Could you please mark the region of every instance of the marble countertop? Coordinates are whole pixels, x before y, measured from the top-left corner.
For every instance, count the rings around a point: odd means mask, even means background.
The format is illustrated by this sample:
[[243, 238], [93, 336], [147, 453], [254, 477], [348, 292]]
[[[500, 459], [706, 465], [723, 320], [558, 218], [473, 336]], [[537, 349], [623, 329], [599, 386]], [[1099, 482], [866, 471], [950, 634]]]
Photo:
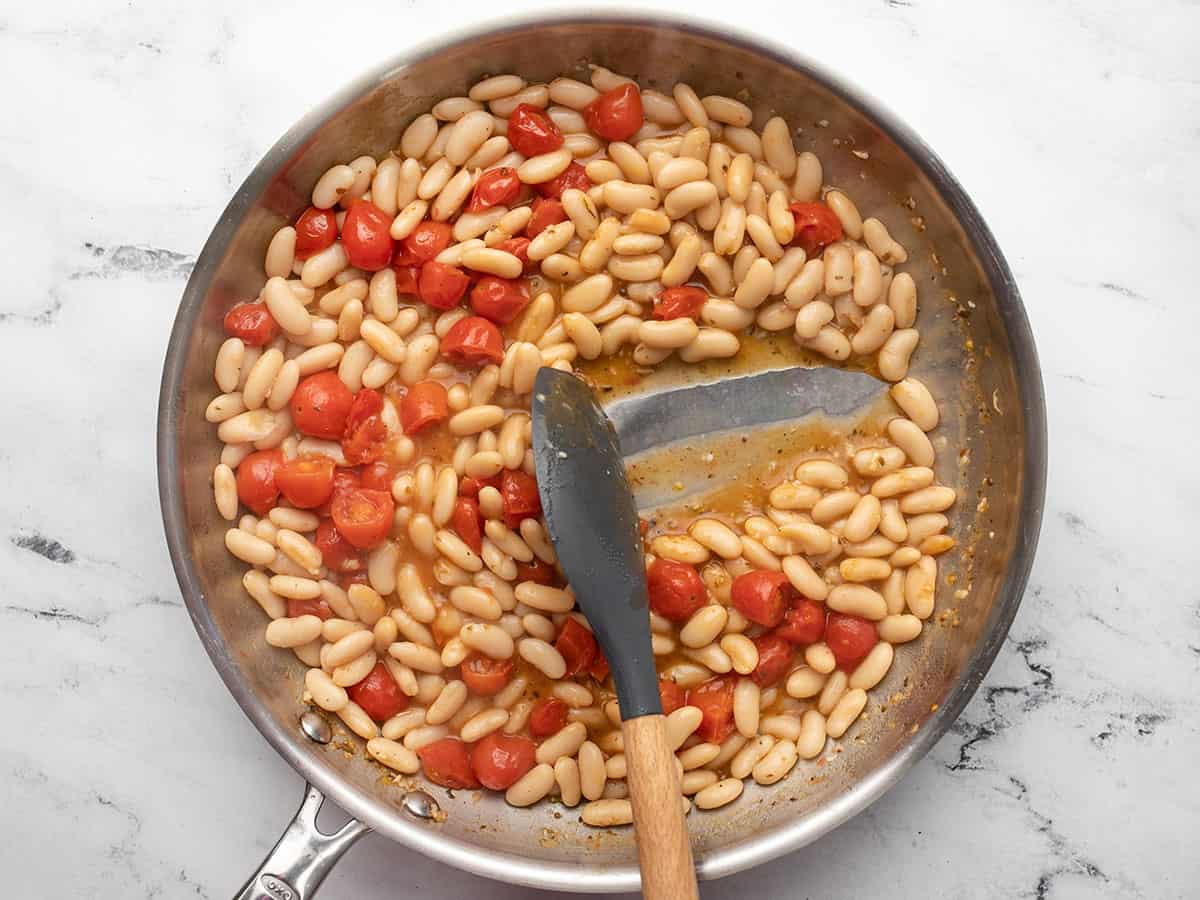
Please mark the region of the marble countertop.
[[[1195, 581], [1200, 396], [1193, 367], [1200, 316], [1190, 265], [1200, 244], [1200, 56], [1200, 5], [1164, 0], [1150, 17], [1133, 3], [856, 0], [813, 6], [745, 0], [735, 6], [743, 24], [791, 42], [881, 99], [934, 147], [980, 206], [1015, 269], [1039, 343], [1050, 415], [1050, 467], [1045, 526], [1028, 593], [1003, 650], [963, 717], [925, 760], [870, 810], [816, 844], [764, 867], [705, 887], [705, 897], [1195, 897], [1200, 794], [1195, 772], [1200, 664], [1200, 594]], [[231, 193], [274, 140], [316, 101], [378, 59], [494, 9], [476, 0], [259, 4], [76, 0], [0, 10], [0, 71], [6, 86], [0, 140], [5, 288], [0, 294], [0, 470], [1, 698], [9, 725], [0, 736], [0, 864], [9, 897], [226, 898], [253, 869], [298, 805], [302, 783], [250, 725], [223, 689], [183, 610], [162, 537], [155, 482], [155, 407], [165, 342], [190, 265]], [[350, 852], [326, 883], [324, 897], [515, 898], [532, 894], [453, 871], [372, 835]], [[700, 1], [689, 8], [719, 18], [727, 5]]]

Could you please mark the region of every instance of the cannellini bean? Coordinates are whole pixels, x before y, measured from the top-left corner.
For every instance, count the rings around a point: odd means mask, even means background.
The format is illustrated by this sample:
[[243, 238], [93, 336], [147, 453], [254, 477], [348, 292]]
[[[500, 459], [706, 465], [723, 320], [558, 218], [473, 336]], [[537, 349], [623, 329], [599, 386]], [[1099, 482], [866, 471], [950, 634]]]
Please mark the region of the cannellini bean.
[[836, 659], [828, 646], [822, 642], [807, 646], [804, 653], [805, 662], [813, 670], [823, 675], [829, 675], [836, 667]]
[[[900, 499], [900, 511], [906, 515], [912, 516], [933, 513], [939, 513], [951, 507], [956, 499], [956, 492], [947, 486], [933, 485], [913, 492]], [[909, 540], [912, 540], [911, 534]]]
[[718, 604], [710, 604], [703, 607], [691, 616], [681, 629], [679, 635], [681, 643], [690, 648], [700, 648], [708, 646], [716, 639], [723, 629], [728, 617], [725, 607]]
[[285, 617], [275, 619], [267, 625], [265, 636], [266, 642], [272, 646], [284, 648], [296, 647], [310, 642], [319, 637], [323, 623], [317, 616], [309, 615], [303, 615], [298, 617], [291, 618]]
[[698, 728], [702, 718], [701, 710], [693, 706], [683, 706], [666, 716], [666, 736], [668, 746], [673, 750], [677, 750], [690, 735]]
[[915, 282], [910, 274], [902, 271], [894, 276], [888, 289], [887, 301], [895, 316], [896, 327], [903, 329], [911, 328], [915, 324], [917, 311], [917, 302]]
[[923, 556], [919, 561], [907, 570], [904, 580], [904, 596], [906, 605], [912, 614], [922, 621], [932, 615], [935, 603], [937, 564], [931, 556]]
[[521, 275], [523, 268], [522, 261], [512, 254], [495, 248], [482, 247], [468, 250], [463, 253], [461, 262], [464, 266], [470, 269], [508, 279], [516, 278]]
[[659, 206], [661, 195], [658, 190], [647, 184], [637, 184], [626, 181], [608, 181], [603, 186], [604, 205], [621, 214], [629, 214], [641, 209], [654, 209]]
[[852, 240], [861, 240], [863, 236], [863, 221], [857, 208], [846, 194], [838, 190], [831, 190], [825, 194], [825, 202], [839, 219], [846, 237]]
[[566, 664], [558, 650], [547, 641], [532, 637], [528, 637], [518, 641], [517, 650], [521, 657], [548, 677], [554, 679], [562, 678], [566, 670]]
[[878, 527], [882, 514], [882, 506], [878, 496], [873, 493], [861, 497], [847, 519], [842, 532], [846, 540], [856, 542], [865, 540], [873, 534]]
[[894, 659], [894, 651], [892, 645], [888, 642], [881, 639], [862, 661], [851, 675], [849, 681], [849, 688], [869, 690], [877, 685], [886, 675]]
[[896, 418], [889, 421], [886, 429], [889, 437], [907, 456], [915, 466], [932, 466], [935, 456], [933, 446], [925, 432], [914, 422], [905, 418]]
[[633, 820], [632, 806], [630, 801], [626, 799], [609, 799], [605, 798], [589, 802], [581, 808], [580, 816], [582, 821], [589, 826], [607, 828], [631, 824]]
[[903, 451], [895, 447], [873, 447], [858, 451], [852, 458], [852, 463], [856, 471], [861, 475], [868, 477], [878, 477], [898, 470], [905, 463], [905, 455]]
[[490, 113], [480, 110], [473, 110], [460, 117], [450, 129], [450, 133], [445, 146], [445, 158], [455, 166], [462, 166], [483, 144], [491, 136], [494, 126], [493, 118]]
[[384, 737], [376, 737], [368, 740], [366, 747], [368, 754], [374, 759], [386, 766], [403, 774], [414, 774], [420, 770], [420, 763], [416, 753], [395, 740], [391, 740]]
[[730, 774], [739, 781], [749, 776], [756, 765], [771, 749], [776, 744], [776, 739], [769, 735], [760, 735], [745, 744], [732, 759], [730, 765]]
[[881, 640], [893, 644], [905, 643], [914, 639], [920, 635], [922, 628], [922, 621], [917, 616], [908, 614], [894, 614], [888, 616], [877, 624], [877, 629]]
[[638, 340], [652, 349], [677, 349], [685, 346], [698, 336], [699, 330], [694, 320], [687, 318], [678, 318], [665, 321], [645, 320], [638, 329]]
[[587, 727], [579, 722], [571, 722], [555, 734], [542, 741], [536, 752], [536, 759], [538, 763], [546, 763], [551, 765], [563, 756], [574, 756], [587, 738]]
[[910, 466], [882, 476], [871, 486], [871, 494], [880, 498], [889, 498], [908, 493], [931, 485], [935, 475], [931, 468], [920, 466]]
[[826, 602], [829, 608], [838, 612], [860, 616], [875, 621], [883, 619], [887, 614], [886, 603], [879, 592], [860, 584], [840, 584], [830, 589]]
[[709, 118], [720, 123], [744, 128], [750, 125], [753, 116], [749, 107], [739, 101], [729, 97], [718, 95], [708, 95], [701, 100], [703, 108]]
[[714, 518], [697, 518], [688, 529], [688, 533], [698, 542], [724, 559], [735, 559], [742, 556], [742, 542], [732, 528]]
[[903, 380], [907, 374], [911, 356], [916, 348], [920, 334], [913, 328], [904, 328], [891, 333], [879, 350], [878, 362], [880, 373], [885, 379], [895, 382]]
[[505, 794], [505, 801], [513, 806], [520, 807], [530, 806], [545, 797], [555, 785], [556, 773], [554, 766], [548, 763], [539, 763], [508, 788]]
[[826, 723], [826, 731], [829, 736], [835, 739], [841, 738], [862, 712], [867, 702], [867, 695], [864, 690], [857, 688], [848, 691], [844, 694], [830, 714]]
[[378, 728], [367, 713], [351, 700], [336, 713], [346, 726], [358, 736], [368, 741], [374, 739], [378, 734]]
[[734, 721], [738, 732], [749, 738], [754, 737], [759, 730], [760, 688], [754, 681], [748, 678], [738, 679], [734, 689], [733, 702], [733, 711]]
[[698, 542], [689, 537], [682, 535], [660, 535], [651, 542], [651, 551], [656, 556], [675, 561], [696, 565], [706, 562], [709, 557], [708, 549]]
[[[459, 637], [466, 646], [494, 659], [510, 659], [516, 650], [512, 637], [501, 627], [486, 623], [467, 623], [459, 633]], [[456, 588], [453, 590], [463, 590], [463, 588]]]
[[868, 246], [882, 262], [891, 265], [901, 264], [907, 260], [907, 253], [904, 248], [893, 239], [884, 224], [879, 220], [873, 217], [863, 221], [863, 237]]
[[754, 309], [761, 305], [769, 295], [774, 281], [774, 275], [773, 266], [768, 258], [759, 258], [752, 263], [745, 277], [738, 286], [734, 294], [734, 301], [736, 305], [744, 309]]
[[920, 381], [912, 377], [907, 377], [893, 385], [889, 392], [893, 399], [909, 419], [923, 431], [928, 432], [937, 427], [939, 416], [937, 406], [928, 388]]
[[796, 764], [798, 757], [796, 745], [790, 740], [785, 739], [777, 741], [773, 747], [759, 761], [752, 769], [751, 774], [756, 783], [763, 785], [774, 784], [786, 776]]

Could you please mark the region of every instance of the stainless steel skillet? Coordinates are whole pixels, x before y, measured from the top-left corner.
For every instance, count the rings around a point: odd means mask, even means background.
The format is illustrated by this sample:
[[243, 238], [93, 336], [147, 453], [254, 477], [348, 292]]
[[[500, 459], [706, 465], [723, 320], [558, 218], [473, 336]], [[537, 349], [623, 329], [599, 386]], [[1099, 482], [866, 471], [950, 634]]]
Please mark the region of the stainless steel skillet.
[[[680, 78], [704, 92], [746, 93], [759, 124], [776, 111], [805, 129], [797, 147], [816, 151], [826, 166], [826, 182], [851, 186], [859, 207], [876, 214], [909, 249], [922, 303], [916, 373], [944, 399], [942, 436], [965, 454], [942, 453], [940, 478], [963, 491], [952, 526], [966, 539], [942, 564], [960, 574], [961, 601], [943, 584], [939, 603], [958, 612], [902, 654], [880, 691], [896, 696], [886, 712], [859, 723], [842, 753], [815, 778], [805, 771], [717, 812], [690, 817], [700, 877], [717, 878], [764, 862], [818, 838], [874, 801], [939, 739], [975, 691], [1008, 631], [1031, 567], [1042, 512], [1046, 450], [1044, 399], [1036, 351], [1012, 275], [978, 212], [934, 154], [892, 115], [791, 50], [695, 20], [608, 12], [505, 20], [411, 50], [358, 80], [305, 117], [275, 145], [241, 186], [212, 232], [184, 293], [166, 356], [160, 400], [158, 442], [160, 493], [168, 546], [196, 630], [232, 694], [271, 745], [312, 785], [300, 814], [270, 860], [243, 897], [309, 897], [327, 866], [367, 827], [454, 866], [501, 880], [558, 890], [619, 891], [637, 888], [635, 853], [628, 834], [596, 836], [554, 807], [514, 811], [497, 798], [432, 792], [445, 821], [420, 817], [427, 801], [381, 784], [375, 765], [309, 738], [299, 724], [300, 663], [263, 643], [261, 613], [239, 586], [241, 565], [226, 553], [209, 481], [219, 448], [202, 412], [214, 392], [211, 373], [224, 311], [237, 299], [259, 290], [264, 247], [278, 225], [304, 208], [313, 180], [331, 164], [368, 152], [378, 155], [393, 147], [405, 123], [440, 97], [461, 93], [481, 74], [514, 71], [532, 79], [548, 78], [591, 61], [638, 76], [642, 83], [667, 90]], [[310, 814], [324, 793], [363, 823], [328, 841], [316, 837]]]

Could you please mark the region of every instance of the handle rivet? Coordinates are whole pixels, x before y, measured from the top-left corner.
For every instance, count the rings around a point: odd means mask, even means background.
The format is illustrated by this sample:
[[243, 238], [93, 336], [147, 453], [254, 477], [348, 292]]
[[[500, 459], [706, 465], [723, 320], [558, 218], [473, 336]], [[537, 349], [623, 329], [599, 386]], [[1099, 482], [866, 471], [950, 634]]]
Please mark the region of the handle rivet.
[[301, 729], [308, 738], [319, 744], [327, 744], [332, 738], [332, 730], [325, 718], [311, 710], [301, 715], [299, 722]]
[[439, 806], [435, 799], [426, 792], [419, 790], [414, 790], [406, 793], [402, 799], [402, 804], [405, 811], [417, 818], [430, 820], [434, 818], [439, 811]]

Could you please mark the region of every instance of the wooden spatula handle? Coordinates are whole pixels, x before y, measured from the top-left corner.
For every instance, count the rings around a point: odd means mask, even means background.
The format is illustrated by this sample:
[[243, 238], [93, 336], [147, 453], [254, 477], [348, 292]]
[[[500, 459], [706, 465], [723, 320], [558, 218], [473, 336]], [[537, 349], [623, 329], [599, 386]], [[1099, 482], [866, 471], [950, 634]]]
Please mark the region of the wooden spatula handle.
[[648, 900], [692, 900], [699, 897], [691, 849], [683, 810], [681, 788], [674, 755], [667, 743], [665, 717], [659, 714], [631, 718], [622, 723], [627, 771], [626, 777], [634, 819], [643, 895]]

